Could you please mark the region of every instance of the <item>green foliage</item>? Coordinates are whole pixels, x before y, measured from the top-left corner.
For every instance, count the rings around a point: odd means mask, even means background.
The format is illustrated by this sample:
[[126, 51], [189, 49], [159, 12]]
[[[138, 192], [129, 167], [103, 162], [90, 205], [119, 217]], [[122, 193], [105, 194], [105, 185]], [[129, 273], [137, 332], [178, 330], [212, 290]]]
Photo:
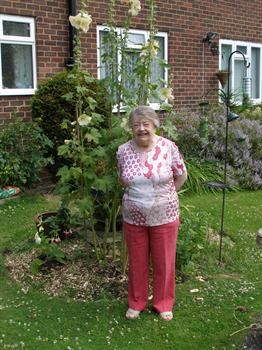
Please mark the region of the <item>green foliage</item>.
[[[219, 105], [217, 106], [212, 106], [206, 115], [208, 123], [206, 132], [207, 136], [205, 141], [201, 136], [201, 129], [200, 127], [203, 116], [189, 111], [185, 111], [173, 113], [168, 120], [163, 122], [164, 126], [164, 132], [170, 130], [169, 137], [175, 141], [188, 166], [189, 180], [185, 183], [184, 190], [195, 192], [200, 192], [208, 188], [203, 187], [203, 182], [208, 181], [221, 181], [224, 163], [225, 151], [225, 135], [226, 119], [225, 110]], [[241, 114], [239, 119], [229, 124], [227, 158], [228, 182], [232, 189], [240, 188], [253, 189], [261, 188], [262, 182], [261, 173], [262, 151], [261, 145], [262, 129], [260, 119], [261, 115], [261, 111], [260, 107], [256, 107], [251, 114], [251, 118], [245, 118], [245, 114], [247, 110]]]
[[66, 258], [65, 254], [59, 247], [57, 243], [51, 242], [48, 238], [43, 235], [41, 238], [41, 242], [38, 247], [37, 251], [39, 255], [40, 256], [34, 259], [33, 260], [31, 264], [31, 270], [33, 274], [37, 274], [41, 268], [41, 267], [46, 266], [51, 263], [51, 264], [55, 262], [62, 264], [66, 263], [65, 262], [65, 258]]
[[[57, 148], [65, 142], [63, 141], [70, 137], [73, 126], [72, 127], [71, 122], [75, 121], [76, 107], [79, 98], [81, 97], [81, 106], [83, 113], [89, 114], [90, 112], [95, 113], [100, 113], [104, 114], [108, 111], [110, 107], [107, 101], [106, 92], [102, 84], [102, 82], [92, 77], [86, 71], [79, 71], [76, 77], [72, 71], [66, 70], [56, 74], [52, 77], [47, 79], [41, 83], [36, 93], [32, 99], [32, 118], [38, 123], [45, 133], [53, 143], [53, 147], [50, 151], [50, 155], [54, 158], [54, 173], [58, 168], [66, 163], [64, 159], [57, 154]], [[78, 95], [75, 94], [76, 89], [78, 89]], [[95, 109], [94, 107], [95, 100]]]
[[186, 159], [194, 157], [199, 158], [203, 149], [203, 145], [201, 139], [199, 131], [200, 120], [200, 116], [195, 113], [187, 111], [176, 112], [170, 111], [169, 115], [166, 116], [163, 122], [163, 126], [161, 127], [171, 140], [175, 141], [178, 146], [180, 151]]
[[231, 91], [229, 92], [229, 96], [226, 91], [222, 89], [219, 89], [219, 97], [221, 101], [224, 105], [230, 107], [228, 108], [232, 109], [236, 108], [237, 104], [235, 101], [238, 101], [241, 94], [235, 91], [236, 92]]
[[53, 143], [44, 134], [41, 128], [35, 123], [30, 122], [26, 123], [23, 121], [17, 119], [14, 123], [8, 125], [0, 131], [0, 187], [6, 185], [15, 185], [21, 187], [30, 186], [39, 179], [39, 174], [42, 167], [45, 166], [51, 162], [51, 158], [46, 156]]
[[239, 111], [240, 113], [240, 117], [243, 118], [251, 120], [256, 120], [261, 122], [262, 118], [262, 105], [255, 105], [253, 106], [252, 106], [243, 110], [244, 111]]
[[62, 167], [58, 172], [59, 181], [58, 186], [58, 190], [66, 201], [77, 208], [83, 220], [85, 229], [89, 224], [94, 234], [94, 244], [96, 248], [97, 257], [102, 254], [101, 247], [99, 247], [96, 238], [95, 227], [97, 219], [97, 215], [103, 213], [103, 217], [105, 225], [104, 230], [104, 239], [106, 240], [109, 230], [116, 234], [116, 220], [119, 210], [122, 189], [117, 175], [116, 152], [119, 145], [127, 141], [129, 137], [129, 131], [124, 129], [121, 125], [123, 122], [120, 118], [112, 116], [112, 119], [107, 119], [108, 124], [107, 129], [104, 124], [104, 119], [97, 115], [93, 115], [88, 125], [81, 125], [77, 122], [71, 136], [70, 140], [63, 145], [59, 147], [58, 154], [62, 155], [67, 159], [72, 160], [72, 165]]
[[[128, 31], [130, 27], [132, 15], [130, 11], [131, 4], [128, 4], [127, 16], [124, 22], [124, 29], [121, 35], [116, 35], [116, 24], [115, 1], [110, 1], [109, 10], [108, 30], [104, 36], [106, 49], [102, 57], [103, 63], [108, 67], [110, 74], [105, 81], [107, 88], [107, 94], [104, 93], [111, 108], [99, 110], [100, 102], [98, 96], [94, 94], [87, 98], [85, 82], [82, 78], [80, 38], [81, 31], [77, 30], [75, 44], [75, 63], [70, 76], [71, 81], [75, 82], [69, 93], [65, 94], [66, 101], [74, 106], [74, 120], [69, 127], [69, 123], [63, 125], [71, 132], [66, 136], [66, 141], [58, 147], [58, 155], [67, 160], [67, 164], [60, 168], [58, 172], [59, 181], [58, 188], [65, 200], [72, 203], [78, 210], [83, 219], [83, 225], [87, 235], [87, 229], [91, 228], [93, 235], [95, 251], [98, 259], [105, 258], [106, 254], [106, 240], [110, 232], [113, 236], [113, 256], [115, 260], [116, 248], [116, 227], [117, 217], [119, 213], [122, 194], [122, 189], [117, 175], [116, 152], [119, 146], [127, 141], [131, 136], [130, 132], [126, 127], [127, 121], [124, 115], [120, 113], [120, 109], [124, 103], [127, 113], [135, 105], [148, 103], [152, 92], [156, 90], [156, 84], [151, 84], [150, 79], [153, 60], [158, 60], [157, 54], [158, 44], [154, 39], [156, 31], [154, 24], [155, 14], [154, 0], [149, 0], [149, 25], [150, 39], [142, 48], [141, 54], [135, 63], [134, 71], [129, 73], [126, 51], [128, 44]], [[102, 213], [104, 217], [104, 244], [101, 245], [97, 238], [96, 225], [97, 219]], [[135, 81], [136, 93], [125, 87], [125, 80]], [[121, 63], [119, 67], [115, 66], [116, 53], [121, 53]], [[117, 108], [117, 114], [112, 113], [113, 106]], [[116, 74], [116, 68], [121, 77], [120, 81]]]
[[205, 160], [202, 160], [198, 158], [190, 158], [185, 161], [188, 173], [188, 178], [186, 182], [183, 187], [183, 191], [189, 193], [187, 192], [198, 193], [205, 192], [210, 190], [206, 185], [205, 187], [205, 182], [211, 181], [223, 181], [223, 170], [222, 165], [217, 162], [213, 162]]
[[[170, 90], [169, 98], [161, 93], [161, 89], [167, 85], [165, 81], [161, 78], [156, 79], [152, 77], [153, 65], [162, 69], [168, 70], [169, 66], [165, 60], [158, 55], [159, 45], [156, 36], [157, 32], [156, 25], [156, 7], [155, 0], [147, 0], [148, 10], [148, 16], [147, 20], [148, 26], [149, 36], [149, 40], [132, 53], [137, 53], [136, 57], [129, 55], [130, 51], [130, 39], [128, 33], [132, 25], [132, 18], [134, 15], [129, 11], [132, 6], [132, 1], [126, 4], [129, 8], [123, 23], [123, 31], [118, 35], [116, 31], [118, 18], [116, 16], [116, 6], [118, 6], [114, 0], [111, 0], [109, 6], [109, 16], [106, 29], [103, 36], [103, 45], [102, 62], [107, 71], [107, 76], [104, 81], [107, 87], [107, 97], [110, 101], [111, 105], [115, 107], [119, 116], [121, 111], [127, 111], [139, 105], [146, 105], [153, 101], [161, 102], [167, 99], [174, 99], [170, 97], [172, 88], [165, 88]], [[121, 55], [121, 61], [118, 66], [116, 59], [117, 55]], [[134, 69], [129, 69], [131, 65]]]
[[[261, 145], [262, 131], [262, 124], [257, 120], [252, 120], [239, 118], [239, 119], [229, 124], [228, 137], [227, 160], [228, 168], [228, 179], [230, 184], [243, 188], [256, 189], [261, 188], [262, 184], [262, 175], [261, 171], [262, 157], [262, 149]], [[225, 152], [225, 115], [215, 113], [209, 116], [209, 140], [204, 153], [205, 158], [215, 161], [223, 161]]]
[[38, 215], [39, 222], [37, 224], [37, 230], [39, 234], [44, 234], [46, 237], [58, 240], [68, 238], [72, 233], [72, 229], [71, 231], [72, 225], [71, 214], [69, 208], [62, 204], [56, 212], [46, 212]]
[[181, 225], [180, 223], [177, 245], [176, 266], [179, 272], [183, 274], [189, 270], [194, 271], [195, 269], [194, 263], [200, 258], [208, 244], [207, 240], [209, 224], [208, 223], [208, 214], [200, 213], [196, 213], [192, 212], [190, 207], [184, 206], [181, 211]]
[[176, 126], [174, 122], [174, 119], [176, 115], [174, 111], [172, 106], [169, 104], [162, 104], [161, 107], [166, 112], [165, 115], [163, 122], [161, 124], [160, 128], [159, 133], [173, 141], [177, 141], [178, 137], [177, 127]]

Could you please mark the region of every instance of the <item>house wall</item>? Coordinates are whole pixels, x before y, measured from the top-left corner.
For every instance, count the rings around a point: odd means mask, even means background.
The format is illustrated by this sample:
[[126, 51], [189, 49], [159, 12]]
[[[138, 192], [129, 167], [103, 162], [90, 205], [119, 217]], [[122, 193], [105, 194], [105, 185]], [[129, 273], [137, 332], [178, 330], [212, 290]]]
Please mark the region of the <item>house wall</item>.
[[[186, 1], [156, 0], [157, 8], [156, 24], [159, 31], [164, 31], [168, 33], [168, 52], [173, 78], [173, 84], [175, 98], [174, 105], [176, 109], [187, 108], [196, 110], [203, 94], [208, 93], [207, 97], [211, 101], [215, 101], [217, 97], [218, 82], [215, 73], [218, 68], [218, 56], [212, 54], [207, 44], [203, 44], [202, 40], [209, 31], [217, 32], [219, 36], [215, 39], [230, 39], [262, 43], [262, 28], [261, 24], [262, 4], [261, 0], [248, 1], [244, 0], [235, 1], [221, 0]], [[37, 74], [38, 82], [65, 68], [65, 61], [69, 56], [68, 33], [68, 0], [0, 0], [0, 13], [18, 15], [33, 16], [36, 20]], [[93, 21], [88, 33], [83, 36], [82, 48], [84, 67], [96, 76], [97, 70], [96, 45], [96, 25], [105, 23], [108, 16], [108, 0], [93, 1], [89, 0], [87, 9], [92, 16]], [[0, 125], [11, 121], [14, 112], [25, 119], [30, 119], [30, 96], [0, 96]], [[146, 0], [142, 0], [142, 11], [133, 21], [132, 27], [143, 30], [148, 28], [146, 20], [148, 13], [148, 8], [146, 4]], [[122, 26], [125, 7], [117, 0], [118, 26]]]

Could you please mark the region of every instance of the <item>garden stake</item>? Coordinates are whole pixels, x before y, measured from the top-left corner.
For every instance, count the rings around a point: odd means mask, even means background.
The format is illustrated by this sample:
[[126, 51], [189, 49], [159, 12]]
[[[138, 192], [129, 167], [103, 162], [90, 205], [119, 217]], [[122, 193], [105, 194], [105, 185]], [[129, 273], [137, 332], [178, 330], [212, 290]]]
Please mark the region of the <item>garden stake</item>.
[[[225, 203], [226, 189], [228, 188], [227, 181], [227, 167], [228, 145], [228, 123], [232, 121], [237, 119], [239, 116], [229, 111], [230, 100], [229, 95], [230, 97], [230, 83], [228, 80], [227, 87], [227, 93], [225, 102], [226, 106], [226, 118], [225, 143], [224, 164], [224, 173], [222, 189], [222, 202], [221, 221], [220, 236], [219, 257], [219, 264], [221, 263], [222, 255], [222, 243], [224, 232], [224, 221]], [[241, 51], [237, 50], [235, 50], [229, 55], [228, 62], [228, 68], [227, 66], [228, 73], [228, 77], [230, 73], [230, 68], [231, 60], [232, 56], [236, 53], [241, 54], [243, 57], [243, 62], [246, 69], [250, 66], [250, 63], [247, 63], [246, 59], [244, 55]]]

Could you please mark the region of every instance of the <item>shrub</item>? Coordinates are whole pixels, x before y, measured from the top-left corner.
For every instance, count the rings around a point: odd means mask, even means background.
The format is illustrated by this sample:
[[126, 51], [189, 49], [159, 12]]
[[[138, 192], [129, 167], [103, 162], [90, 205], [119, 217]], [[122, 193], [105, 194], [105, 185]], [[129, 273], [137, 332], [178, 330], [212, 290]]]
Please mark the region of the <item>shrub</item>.
[[262, 117], [262, 105], [254, 105], [256, 106], [252, 106], [246, 109], [240, 113], [241, 118], [243, 119], [243, 118], [252, 120], [256, 120], [261, 121]]
[[180, 275], [195, 269], [195, 264], [201, 255], [205, 251], [204, 249], [208, 244], [207, 238], [209, 225], [208, 224], [208, 215], [203, 213], [202, 214], [198, 213], [192, 212], [187, 207], [181, 208], [181, 223], [179, 228], [179, 232], [177, 244], [176, 259], [176, 266]]
[[0, 131], [0, 187], [7, 185], [15, 185], [21, 187], [30, 186], [39, 179], [39, 175], [41, 168], [51, 162], [50, 158], [46, 157], [46, 153], [52, 145], [52, 143], [43, 133], [40, 127], [34, 123], [28, 121], [28, 123], [18, 120], [13, 123], [8, 125]]
[[222, 165], [217, 162], [203, 160], [199, 158], [190, 158], [185, 161], [187, 169], [188, 174], [188, 178], [183, 187], [182, 192], [188, 192], [197, 193], [206, 192], [215, 189], [210, 189], [209, 187], [205, 186], [205, 182], [212, 181], [223, 181], [222, 177], [223, 171]]
[[206, 141], [201, 136], [201, 123], [202, 119], [200, 115], [192, 112], [182, 111], [183, 112], [173, 113], [172, 117], [168, 119], [168, 125], [165, 119], [161, 128], [161, 132], [166, 131], [166, 127], [171, 129], [173, 123], [175, 132], [173, 138], [170, 132], [167, 137], [174, 140], [178, 146], [181, 153], [183, 154], [188, 172], [188, 179], [183, 187], [182, 192], [191, 192], [198, 193], [211, 190], [204, 186], [204, 182], [211, 181], [222, 181], [222, 168], [220, 162], [216, 159], [206, 160], [205, 156]]
[[[241, 118], [229, 125], [228, 142], [228, 159], [229, 179], [231, 183], [246, 189], [257, 189], [261, 187], [262, 183], [262, 149], [261, 145], [262, 133], [262, 125], [256, 120], [241, 119]], [[225, 115], [214, 115], [210, 117], [209, 132], [209, 142], [206, 149], [206, 158], [213, 160], [224, 160], [225, 144]]]
[[177, 130], [177, 139], [174, 141], [178, 144], [180, 151], [186, 159], [195, 157], [198, 158], [202, 151], [203, 147], [199, 131], [200, 123], [200, 118], [198, 114], [192, 112], [184, 111], [175, 114], [173, 118], [173, 122]]
[[[215, 106], [210, 109], [207, 116], [208, 120], [208, 137], [207, 142], [203, 142], [200, 135], [200, 124], [201, 116], [190, 112], [176, 113], [172, 120], [177, 130], [175, 142], [178, 144], [179, 148], [185, 159], [188, 167], [189, 179], [183, 188], [195, 192], [200, 192], [204, 182], [208, 180], [221, 180], [223, 171], [225, 152], [225, 112], [221, 106]], [[261, 121], [254, 119], [246, 119], [241, 117], [229, 125], [228, 142], [228, 181], [230, 185], [248, 189], [256, 189], [261, 187], [262, 183], [262, 148], [261, 144], [262, 134], [262, 130]]]
[[76, 110], [75, 110], [77, 102], [73, 95], [69, 97], [79, 84], [80, 85], [84, 86], [87, 92], [81, 102], [82, 104], [82, 112], [88, 114], [92, 105], [93, 98], [97, 101], [94, 112], [104, 115], [110, 108], [106, 98], [107, 94], [102, 84], [102, 82], [92, 77], [87, 73], [83, 71], [81, 73], [81, 82], [75, 80], [74, 76], [69, 70], [57, 73], [52, 77], [42, 82], [32, 100], [32, 117], [39, 125], [43, 129], [45, 133], [53, 143], [53, 147], [50, 151], [50, 155], [54, 158], [55, 167], [54, 165], [53, 170], [56, 174], [58, 168], [66, 164], [68, 164], [63, 157], [57, 155], [57, 147], [64, 144], [64, 140], [70, 138], [73, 126], [69, 123], [75, 121]]

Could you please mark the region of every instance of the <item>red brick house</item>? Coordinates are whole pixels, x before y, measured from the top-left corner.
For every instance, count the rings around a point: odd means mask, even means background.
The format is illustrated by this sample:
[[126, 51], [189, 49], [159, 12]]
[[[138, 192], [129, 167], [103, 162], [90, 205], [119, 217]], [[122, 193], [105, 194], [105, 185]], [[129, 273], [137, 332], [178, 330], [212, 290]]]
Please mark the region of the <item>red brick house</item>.
[[[162, 57], [168, 60], [174, 77], [172, 85], [175, 98], [174, 105], [177, 109], [182, 107], [197, 109], [203, 95], [214, 102], [217, 98], [218, 81], [215, 74], [218, 69], [227, 67], [227, 59], [232, 51], [241, 50], [251, 65], [246, 71], [243, 67], [243, 57], [236, 53], [232, 59], [231, 89], [242, 91], [244, 75], [253, 83], [248, 93], [254, 102], [262, 103], [262, 0], [249, 1], [243, 0], [234, 1], [224, 0], [210, 1], [206, 0], [200, 1], [189, 0], [183, 1], [156, 0], [158, 38]], [[72, 38], [68, 18], [69, 14], [75, 14], [81, 3], [77, 0], [0, 0], [0, 126], [12, 120], [14, 113], [30, 120], [30, 99], [40, 81], [65, 68], [72, 56]], [[82, 38], [84, 68], [98, 77], [106, 73], [98, 69], [99, 63], [99, 53], [97, 49], [101, 40], [103, 25], [108, 17], [109, 0], [89, 0], [87, 9], [93, 20], [90, 29]], [[132, 27], [134, 40], [146, 40], [148, 25], [146, 20], [148, 13], [147, 0], [141, 0], [142, 9], [138, 16], [133, 18]], [[119, 28], [123, 23], [125, 6], [116, 0]], [[215, 33], [214, 38], [209, 33]]]

